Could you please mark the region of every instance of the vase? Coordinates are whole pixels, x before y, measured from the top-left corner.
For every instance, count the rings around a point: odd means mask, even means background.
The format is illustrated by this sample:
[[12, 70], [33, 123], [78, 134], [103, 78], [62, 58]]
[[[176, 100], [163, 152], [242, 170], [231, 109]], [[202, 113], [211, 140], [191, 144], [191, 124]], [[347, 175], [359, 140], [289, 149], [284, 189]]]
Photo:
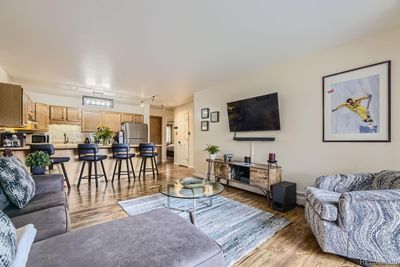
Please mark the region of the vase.
[[215, 160], [217, 155], [218, 154], [209, 154], [209, 158], [212, 160]]
[[46, 169], [44, 168], [46, 167], [37, 166], [35, 167], [31, 167], [31, 173], [34, 175], [42, 175], [44, 174]]

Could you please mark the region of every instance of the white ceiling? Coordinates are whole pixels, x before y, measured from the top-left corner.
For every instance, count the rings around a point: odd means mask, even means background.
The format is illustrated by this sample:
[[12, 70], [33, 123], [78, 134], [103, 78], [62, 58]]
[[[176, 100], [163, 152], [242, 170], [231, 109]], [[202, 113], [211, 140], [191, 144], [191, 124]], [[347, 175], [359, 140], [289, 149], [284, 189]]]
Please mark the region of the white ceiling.
[[33, 1], [13, 0], [0, 0], [0, 64], [14, 80], [25, 85], [64, 94], [81, 94], [80, 88], [94, 89], [118, 94], [117, 99], [134, 99], [158, 95], [157, 102], [169, 106], [179, 105], [188, 101], [194, 92], [216, 84], [304, 54], [308, 52], [339, 44], [372, 32], [400, 23], [400, 0], [338, 0], [332, 1], [310, 0], [121, 0], [37, 0]]

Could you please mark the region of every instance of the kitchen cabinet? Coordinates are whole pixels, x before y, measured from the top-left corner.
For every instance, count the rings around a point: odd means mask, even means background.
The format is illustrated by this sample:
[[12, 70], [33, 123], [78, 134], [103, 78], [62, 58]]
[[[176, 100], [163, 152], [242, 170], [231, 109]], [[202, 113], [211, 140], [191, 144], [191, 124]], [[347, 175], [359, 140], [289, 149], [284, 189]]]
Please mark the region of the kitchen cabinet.
[[107, 126], [110, 127], [113, 132], [117, 132], [121, 130], [121, 113], [115, 112], [103, 112], [102, 124]]
[[82, 113], [82, 119], [81, 128], [82, 132], [94, 132], [98, 129], [96, 128], [102, 125], [102, 113], [101, 111], [91, 110], [83, 110]]
[[50, 123], [60, 123], [65, 122], [66, 118], [66, 108], [62, 106], [57, 106], [51, 105], [49, 108]]
[[75, 108], [67, 107], [66, 110], [66, 114], [67, 122], [73, 123], [74, 122], [81, 122], [81, 109], [79, 108]]
[[18, 85], [4, 83], [0, 83], [0, 126], [5, 127], [21, 127], [25, 126], [26, 118], [24, 111], [24, 97], [23, 88]]
[[121, 118], [122, 116], [121, 122], [124, 123], [130, 123], [135, 122], [135, 115], [130, 113], [122, 113]]
[[79, 125], [81, 121], [81, 109], [79, 108], [74, 108], [61, 106], [57, 106], [51, 105], [49, 109], [50, 114], [50, 124], [77, 124]]
[[135, 116], [135, 121], [133, 122], [140, 123], [144, 123], [144, 115], [140, 114], [134, 114]]
[[35, 130], [38, 131], [48, 132], [49, 118], [49, 107], [47, 104], [39, 103], [35, 103], [35, 118], [37, 122], [37, 123], [35, 126]]

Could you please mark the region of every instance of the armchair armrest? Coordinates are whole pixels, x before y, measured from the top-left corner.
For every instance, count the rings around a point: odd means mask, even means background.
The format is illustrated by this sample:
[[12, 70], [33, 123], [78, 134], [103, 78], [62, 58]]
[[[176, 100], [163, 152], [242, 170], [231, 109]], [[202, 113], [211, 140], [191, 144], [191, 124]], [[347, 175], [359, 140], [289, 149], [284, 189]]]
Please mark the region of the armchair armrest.
[[60, 192], [64, 191], [64, 179], [63, 175], [59, 174], [53, 174], [49, 175], [39, 175], [33, 176], [33, 177], [35, 184], [36, 189], [35, 190], [35, 195], [50, 193]]
[[372, 183], [374, 178], [374, 174], [370, 173], [359, 173], [357, 174], [342, 174], [318, 177], [315, 182], [314, 187], [324, 190], [336, 192], [341, 193], [352, 191], [356, 191], [368, 189]]
[[362, 256], [366, 259], [371, 259], [371, 254], [375, 257], [380, 257], [380, 262], [393, 263], [400, 263], [399, 243], [400, 237], [400, 189], [398, 190], [376, 190], [356, 191], [343, 193], [339, 200], [339, 205], [338, 222], [341, 229], [347, 232], [349, 243], [349, 257], [352, 257], [351, 252]]

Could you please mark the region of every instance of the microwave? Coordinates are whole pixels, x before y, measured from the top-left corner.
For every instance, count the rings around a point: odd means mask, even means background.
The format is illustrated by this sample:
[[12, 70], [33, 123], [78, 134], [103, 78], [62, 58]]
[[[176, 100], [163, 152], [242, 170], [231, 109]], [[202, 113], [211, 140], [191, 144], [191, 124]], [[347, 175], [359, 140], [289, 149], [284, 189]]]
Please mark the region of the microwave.
[[51, 135], [47, 134], [30, 134], [32, 135], [27, 135], [26, 139], [26, 143], [29, 144], [34, 144], [47, 143], [51, 143]]

